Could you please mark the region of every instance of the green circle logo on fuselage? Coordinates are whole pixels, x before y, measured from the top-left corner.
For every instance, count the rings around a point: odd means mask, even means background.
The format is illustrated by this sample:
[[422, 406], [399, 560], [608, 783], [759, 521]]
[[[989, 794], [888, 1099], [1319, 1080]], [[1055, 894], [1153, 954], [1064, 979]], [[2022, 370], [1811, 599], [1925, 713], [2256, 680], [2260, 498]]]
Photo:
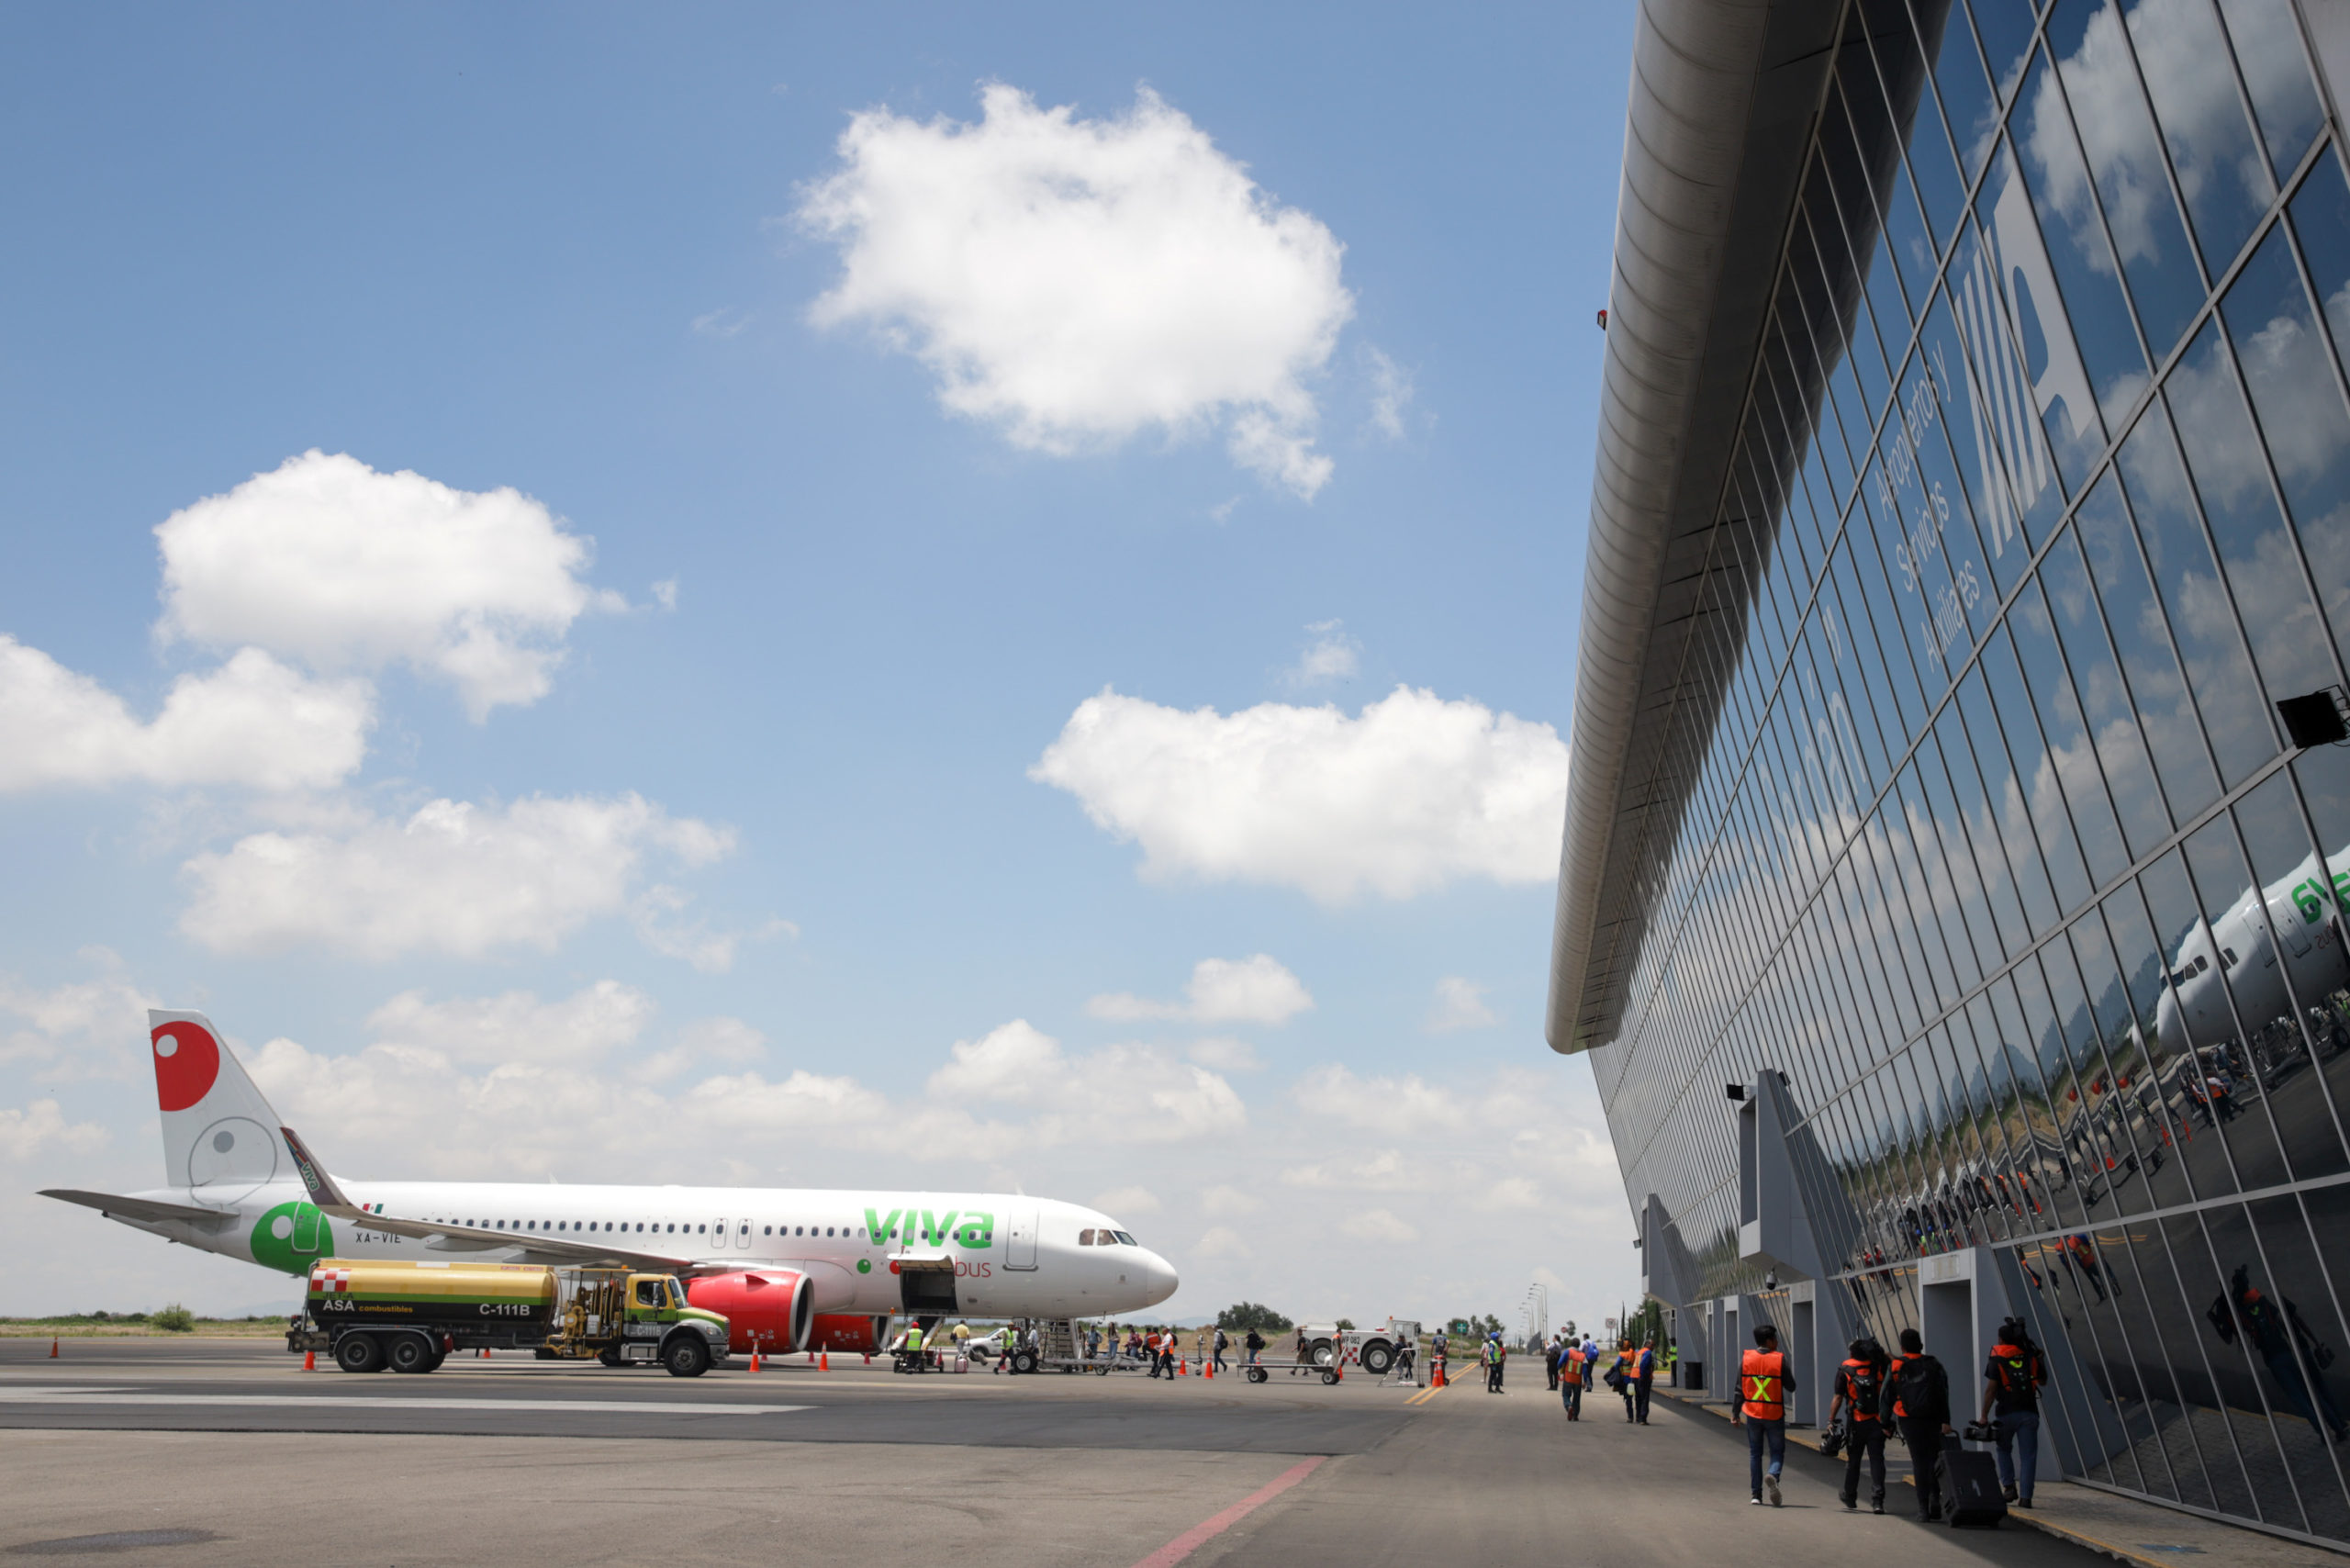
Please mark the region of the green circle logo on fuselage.
[[334, 1255], [334, 1244], [330, 1224], [317, 1207], [305, 1200], [279, 1204], [262, 1215], [251, 1232], [250, 1246], [255, 1262], [292, 1275], [305, 1275], [319, 1259]]

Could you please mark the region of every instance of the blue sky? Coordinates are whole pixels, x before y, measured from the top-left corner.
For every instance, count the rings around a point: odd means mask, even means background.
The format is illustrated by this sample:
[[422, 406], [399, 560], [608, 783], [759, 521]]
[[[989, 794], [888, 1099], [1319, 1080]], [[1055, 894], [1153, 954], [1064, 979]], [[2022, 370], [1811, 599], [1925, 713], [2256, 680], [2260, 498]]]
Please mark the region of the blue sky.
[[[1553, 1059], [1539, 1035], [1597, 375], [1628, 50], [1628, 9], [1313, 10], [495, 8], [137, 10], [91, 6], [0, 17], [1, 181], [20, 241], [1, 252], [0, 742], [0, 850], [16, 874], [0, 909], [0, 1215], [48, 1257], [0, 1289], [0, 1309], [274, 1300], [268, 1276], [149, 1244], [25, 1194], [38, 1186], [150, 1187], [159, 1163], [137, 1005], [206, 1007], [328, 1159], [357, 1174], [978, 1185], [1103, 1198], [1185, 1270], [1182, 1312], [1248, 1296], [1351, 1314], [1507, 1309], [1537, 1276], [1588, 1314], [1636, 1287], [1622, 1196], [1583, 1067]], [[1301, 1244], [1270, 1227], [1305, 1212], [1348, 1228]]]

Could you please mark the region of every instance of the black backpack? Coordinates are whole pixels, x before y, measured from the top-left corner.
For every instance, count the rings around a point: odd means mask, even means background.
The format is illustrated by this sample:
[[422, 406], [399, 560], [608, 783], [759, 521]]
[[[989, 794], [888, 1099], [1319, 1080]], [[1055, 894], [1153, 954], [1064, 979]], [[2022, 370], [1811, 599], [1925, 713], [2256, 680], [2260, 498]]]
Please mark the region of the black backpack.
[[1844, 1380], [1848, 1401], [1856, 1409], [1872, 1417], [1878, 1415], [1882, 1399], [1882, 1388], [1876, 1370], [1866, 1363], [1857, 1367], [1847, 1363], [1839, 1370]]

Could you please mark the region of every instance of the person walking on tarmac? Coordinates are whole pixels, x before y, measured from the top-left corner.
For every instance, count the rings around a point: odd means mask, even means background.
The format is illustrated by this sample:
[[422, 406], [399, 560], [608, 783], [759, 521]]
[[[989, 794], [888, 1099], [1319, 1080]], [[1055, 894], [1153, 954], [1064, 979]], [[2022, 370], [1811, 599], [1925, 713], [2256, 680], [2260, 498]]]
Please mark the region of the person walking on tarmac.
[[1634, 1350], [1628, 1369], [1630, 1376], [1626, 1386], [1634, 1405], [1634, 1416], [1637, 1424], [1648, 1425], [1656, 1366], [1656, 1356], [1652, 1347], [1642, 1345]]
[[2028, 1509], [2032, 1506], [2040, 1422], [2038, 1391], [2047, 1381], [2046, 1362], [2020, 1318], [2011, 1316], [2003, 1322], [1986, 1368], [1979, 1421], [1990, 1423], [1996, 1411], [1996, 1460], [2004, 1498], [2008, 1503]]
[[910, 1320], [901, 1346], [909, 1362], [909, 1370], [917, 1373], [923, 1369], [924, 1335], [920, 1318]]
[[1563, 1350], [1563, 1341], [1560, 1336], [1554, 1335], [1543, 1349], [1545, 1360], [1547, 1384], [1550, 1391], [1555, 1392], [1559, 1390], [1561, 1383], [1561, 1360]]
[[1938, 1461], [1946, 1436], [1953, 1435], [1948, 1374], [1939, 1360], [1924, 1353], [1921, 1335], [1914, 1328], [1904, 1328], [1899, 1337], [1902, 1354], [1891, 1359], [1884, 1394], [1884, 1413], [1891, 1417], [1909, 1452], [1921, 1520], [1937, 1523], [1942, 1515]]
[[1253, 1367], [1258, 1365], [1262, 1352], [1267, 1347], [1267, 1343], [1259, 1330], [1253, 1327], [1248, 1329], [1244, 1344], [1248, 1356], [1247, 1364]]
[[1231, 1342], [1225, 1329], [1220, 1326], [1214, 1329], [1213, 1344], [1214, 1358], [1212, 1363], [1214, 1370], [1221, 1372], [1229, 1372], [1225, 1358]]
[[1840, 1498], [1847, 1510], [1856, 1509], [1863, 1454], [1867, 1456], [1871, 1471], [1873, 1512], [1884, 1514], [1886, 1425], [1881, 1411], [1882, 1394], [1887, 1374], [1887, 1359], [1877, 1340], [1864, 1336], [1851, 1342], [1847, 1359], [1837, 1371], [1830, 1416], [1831, 1427], [1841, 1414], [1848, 1465]]
[[1767, 1499], [1773, 1507], [1782, 1506], [1780, 1478], [1784, 1466], [1785, 1440], [1785, 1396], [1796, 1387], [1785, 1353], [1781, 1350], [1775, 1327], [1763, 1322], [1753, 1328], [1754, 1348], [1742, 1352], [1738, 1417], [1746, 1427], [1750, 1455], [1751, 1504], [1761, 1505]]
[[1499, 1334], [1490, 1335], [1487, 1344], [1487, 1391], [1493, 1393], [1504, 1392], [1504, 1372], [1507, 1353], [1505, 1346]]
[[1559, 1363], [1558, 1383], [1567, 1420], [1579, 1421], [1583, 1392], [1588, 1367], [1579, 1344], [1569, 1340], [1561, 1345]]

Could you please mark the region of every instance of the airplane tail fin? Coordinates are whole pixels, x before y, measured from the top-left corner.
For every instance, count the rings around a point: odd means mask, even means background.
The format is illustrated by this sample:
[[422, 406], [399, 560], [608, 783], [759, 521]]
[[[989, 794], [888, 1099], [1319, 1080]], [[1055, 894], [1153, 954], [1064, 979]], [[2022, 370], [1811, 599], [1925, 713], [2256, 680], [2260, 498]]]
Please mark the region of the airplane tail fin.
[[278, 1137], [279, 1119], [207, 1018], [200, 1013], [150, 1010], [149, 1016], [168, 1183], [186, 1188], [193, 1198], [207, 1204], [231, 1204], [289, 1170], [290, 1161]]

